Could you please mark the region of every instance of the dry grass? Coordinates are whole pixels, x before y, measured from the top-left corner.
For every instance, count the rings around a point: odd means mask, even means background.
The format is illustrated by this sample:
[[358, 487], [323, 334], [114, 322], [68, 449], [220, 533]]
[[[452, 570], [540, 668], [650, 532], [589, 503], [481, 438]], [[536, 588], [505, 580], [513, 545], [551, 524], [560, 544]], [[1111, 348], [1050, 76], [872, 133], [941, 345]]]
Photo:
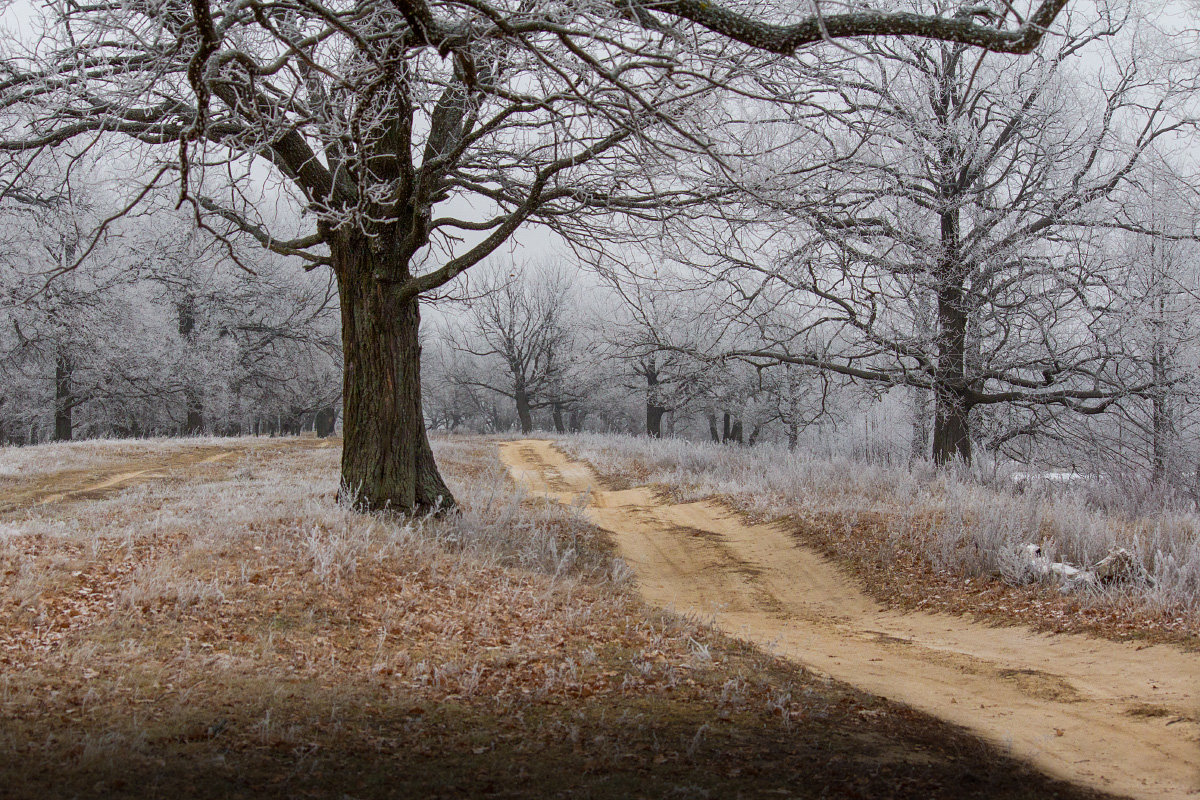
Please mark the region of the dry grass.
[[127, 461], [144, 462], [155, 458], [170, 457], [190, 448], [214, 449], [235, 446], [242, 448], [265, 448], [289, 440], [247, 437], [236, 438], [200, 436], [187, 438], [109, 439], [47, 443], [23, 447], [0, 447], [0, 481], [21, 481], [47, 475], [57, 475]]
[[[1047, 483], [1027, 490], [1002, 477], [983, 482], [979, 476], [934, 470], [926, 463], [904, 468], [809, 456], [774, 447], [738, 448], [677, 440], [589, 435], [559, 439], [562, 447], [618, 482], [657, 484], [681, 500], [715, 496], [755, 518], [783, 520], [801, 539], [831, 556], [860, 577], [866, 589], [881, 600], [902, 607], [978, 614], [1000, 622], [1018, 622], [1056, 631], [1085, 631], [1116, 638], [1147, 637], [1200, 647], [1200, 516], [1174, 511], [1147, 513], [1141, 503], [1120, 504], [1110, 496], [1103, 509], [1095, 501], [1096, 486], [1074, 489]], [[1062, 592], [1057, 584], [1035, 580], [1023, 556], [1024, 545], [1035, 542], [1053, 559], [1089, 566], [1117, 546], [1128, 548], [1141, 562], [1154, 582]]]
[[73, 797], [722, 796], [772, 794], [845, 797], [1092, 796], [1038, 776], [949, 726], [812, 676], [688, 621], [664, 616], [637, 602], [604, 538], [573, 509], [529, 499], [508, 482], [488, 441], [444, 438], [435, 449], [464, 510], [461, 516], [403, 524], [352, 512], [335, 504], [337, 451], [299, 447], [251, 449], [218, 471], [127, 487], [105, 498], [27, 506], [0, 517], [0, 797]]

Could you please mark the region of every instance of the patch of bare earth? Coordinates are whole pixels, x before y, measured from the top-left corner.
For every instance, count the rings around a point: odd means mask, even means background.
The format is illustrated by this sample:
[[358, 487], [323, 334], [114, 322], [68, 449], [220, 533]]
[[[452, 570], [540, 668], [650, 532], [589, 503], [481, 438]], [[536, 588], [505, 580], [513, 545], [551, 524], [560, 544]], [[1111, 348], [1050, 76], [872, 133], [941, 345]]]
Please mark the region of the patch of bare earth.
[[[677, 797], [1092, 797], [1096, 794], [1047, 779], [949, 725], [810, 674], [692, 623], [655, 612], [637, 600], [611, 556], [609, 540], [570, 508], [528, 498], [508, 481], [490, 442], [439, 440], [436, 453], [465, 509], [461, 516], [406, 525], [353, 513], [335, 504], [338, 450], [301, 447], [245, 448], [208, 471], [193, 460], [160, 466], [167, 478], [108, 487], [100, 498], [71, 494], [54, 501], [14, 500], [0, 522], [0, 797]], [[91, 485], [71, 475], [57, 489]]]
[[[611, 534], [636, 575], [638, 590], [654, 605], [710, 617], [718, 627], [819, 671], [971, 729], [1052, 774], [1097, 788], [1148, 798], [1175, 798], [1200, 791], [1196, 705], [1199, 673], [1193, 655], [1165, 645], [1138, 645], [1070, 634], [1046, 636], [1022, 627], [1002, 628], [920, 611], [899, 612], [882, 608], [824, 556], [800, 542], [781, 525], [748, 523], [741, 514], [710, 500], [675, 503], [651, 488], [605, 490], [592, 470], [542, 440], [529, 440], [502, 444], [502, 457], [517, 479], [534, 491], [559, 502], [586, 502], [589, 518]], [[941, 542], [956, 545], [971, 538], [956, 535]]]

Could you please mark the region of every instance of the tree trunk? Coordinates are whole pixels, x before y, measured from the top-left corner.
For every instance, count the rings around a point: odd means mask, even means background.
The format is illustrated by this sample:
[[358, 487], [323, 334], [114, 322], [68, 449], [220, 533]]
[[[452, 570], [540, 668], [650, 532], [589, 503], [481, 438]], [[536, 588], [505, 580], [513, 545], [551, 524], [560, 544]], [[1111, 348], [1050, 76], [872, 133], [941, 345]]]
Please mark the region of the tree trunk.
[[320, 438], [326, 438], [333, 435], [336, 426], [337, 410], [333, 406], [319, 410], [316, 414], [314, 422], [315, 433]]
[[972, 457], [969, 424], [969, 408], [961, 397], [955, 391], [946, 391], [937, 393], [937, 403], [933, 436], [932, 453], [935, 464], [944, 465], [957, 458], [966, 463], [970, 463]]
[[[954, 133], [949, 133], [940, 140], [938, 153], [940, 248], [936, 269], [938, 327], [936, 345], [937, 363], [934, 378], [934, 427], [932, 439], [932, 459], [938, 464], [946, 464], [957, 457], [968, 464], [972, 457], [969, 424], [970, 406], [966, 376], [966, 340], [970, 314], [966, 294], [968, 268], [963, 260], [959, 206], [963, 189], [958, 185], [962, 158]], [[934, 111], [939, 124], [948, 130], [955, 125], [959, 61], [959, 52], [954, 46], [942, 47], [942, 63]]]
[[[761, 434], [763, 427], [763, 423], [757, 423], [752, 429], [750, 434], [746, 441], [747, 444], [752, 447], [757, 443], [758, 439]], [[739, 424], [739, 432], [740, 430], [740, 422]]]
[[563, 414], [563, 404], [559, 402], [554, 402], [552, 409], [553, 421], [556, 433], [562, 434], [567, 432]]
[[73, 363], [69, 356], [60, 353], [56, 359], [55, 384], [54, 429], [53, 441], [71, 441], [73, 433], [73, 424], [72, 415], [75, 399], [72, 392]]
[[646, 404], [646, 432], [649, 437], [656, 438], [662, 438], [662, 419], [668, 409], [660, 403], [658, 391], [659, 382], [657, 372], [655, 368], [647, 366], [645, 373], [647, 383]]
[[[1154, 390], [1151, 396], [1152, 460], [1152, 480], [1157, 486], [1170, 478], [1171, 459], [1176, 437], [1173, 409], [1171, 405], [1170, 390], [1172, 367], [1171, 360], [1163, 334], [1167, 321], [1166, 296], [1160, 292], [1153, 300], [1151, 321], [1154, 334], [1151, 351], [1151, 362]], [[1156, 263], [1156, 243], [1152, 241], [1151, 260]]]
[[379, 264], [369, 242], [356, 236], [348, 242], [340, 242], [331, 249], [339, 282], [344, 356], [342, 486], [339, 495], [360, 509], [416, 514], [453, 507], [455, 501], [437, 469], [425, 429], [421, 399], [418, 299], [402, 297], [397, 282], [379, 280], [377, 276], [394, 272], [385, 264]]
[[662, 420], [667, 410], [665, 407], [651, 403], [647, 403], [646, 408], [646, 432], [649, 437], [656, 438], [661, 438], [662, 434]]
[[721, 442], [721, 433], [717, 425], [717, 420], [715, 412], [710, 411], [708, 415], [708, 419], [710, 436], [712, 441], [717, 443]]
[[527, 434], [531, 433], [533, 429], [532, 416], [528, 394], [523, 386], [517, 386], [515, 393], [515, 402], [520, 426], [522, 434]]
[[938, 267], [938, 296], [937, 363], [935, 377], [935, 413], [932, 449], [934, 463], [945, 464], [957, 458], [968, 464], [972, 458], [969, 424], [970, 403], [967, 396], [966, 363], [966, 337], [969, 318], [964, 288], [965, 270], [959, 259], [959, 225], [958, 212], [954, 210], [941, 213], [941, 231], [942, 255]]
[[185, 390], [186, 418], [183, 435], [198, 435], [202, 433], [204, 428], [203, 411], [203, 405], [202, 401], [194, 390]]
[[788, 452], [794, 452], [798, 449], [800, 428], [801, 398], [801, 380], [791, 365], [785, 365], [785, 373], [787, 380], [787, 413], [785, 421], [788, 439]]
[[[185, 424], [182, 433], [186, 435], [198, 435], [202, 433], [204, 427], [203, 412], [203, 402], [198, 391], [189, 382], [195, 377], [190, 374], [187, 378], [189, 384], [184, 391], [186, 414]], [[186, 292], [183, 297], [176, 305], [178, 321], [178, 330], [185, 345], [189, 345], [193, 340], [193, 334], [195, 327], [195, 296], [190, 292]]]

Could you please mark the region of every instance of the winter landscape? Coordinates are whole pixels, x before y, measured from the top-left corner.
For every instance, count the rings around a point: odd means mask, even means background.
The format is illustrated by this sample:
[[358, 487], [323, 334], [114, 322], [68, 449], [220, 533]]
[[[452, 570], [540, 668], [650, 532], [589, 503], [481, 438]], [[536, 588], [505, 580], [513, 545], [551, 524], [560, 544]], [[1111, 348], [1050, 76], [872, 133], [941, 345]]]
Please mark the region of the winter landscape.
[[0, 3], [0, 797], [551, 797], [1182, 798], [1200, 795], [1200, 167], [1200, 7], [1166, 0], [1024, 0], [1020, 2], [693, 0], [127, 0]]

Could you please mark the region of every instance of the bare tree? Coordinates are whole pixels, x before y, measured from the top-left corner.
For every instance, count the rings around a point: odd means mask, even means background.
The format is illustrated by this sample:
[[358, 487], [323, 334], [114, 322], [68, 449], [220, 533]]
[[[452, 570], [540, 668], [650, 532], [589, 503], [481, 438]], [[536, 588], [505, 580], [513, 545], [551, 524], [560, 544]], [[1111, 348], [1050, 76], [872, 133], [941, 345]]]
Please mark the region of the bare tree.
[[[702, 269], [733, 286], [743, 322], [760, 343], [724, 353], [758, 365], [785, 364], [815, 367], [867, 382], [929, 390], [934, 398], [932, 447], [935, 460], [971, 459], [971, 411], [994, 405], [1059, 405], [1081, 414], [1100, 414], [1120, 398], [1148, 390], [1153, 383], [1104, 335], [1124, 277], [1105, 252], [1105, 230], [1135, 224], [1122, 214], [1120, 202], [1140, 164], [1162, 139], [1190, 127], [1188, 119], [1172, 114], [1170, 80], [1145, 68], [1117, 19], [1076, 19], [1053, 48], [1016, 63], [956, 45], [909, 41], [867, 43], [872, 58], [859, 60], [834, 79], [846, 104], [829, 127], [845, 126], [824, 136], [823, 166], [811, 160], [768, 175], [749, 189], [752, 200], [739, 216], [724, 207]], [[1107, 68], [1092, 88], [1071, 77], [1088, 48], [1105, 52]]]
[[[636, 169], [614, 182], [615, 159], [648, 125], [672, 126], [707, 81], [675, 66], [689, 42], [674, 25], [689, 21], [758, 48], [780, 53], [831, 38], [894, 34], [932, 36], [1012, 52], [1029, 52], [1067, 1], [1046, 0], [1029, 15], [964, 13], [949, 18], [865, 10], [780, 25], [757, 21], [720, 6], [690, 1], [602, 4], [396, 1], [390, 4], [286, 4], [168, 0], [166, 4], [48, 6], [41, 37], [26, 51], [9, 54], [0, 83], [0, 110], [13, 116], [3, 149], [32, 156], [70, 142], [108, 143], [118, 134], [147, 147], [150, 188], [176, 178], [202, 225], [237, 229], [274, 251], [334, 269], [340, 293], [345, 370], [342, 480], [347, 493], [361, 506], [409, 511], [452, 505], [452, 499], [433, 462], [421, 410], [418, 301], [484, 259], [526, 222], [577, 223], [587, 207], [645, 209], [658, 193]], [[289, 194], [312, 218], [308, 230], [281, 230], [263, 199], [267, 190]], [[237, 178], [223, 196], [213, 195], [222, 174]]]
[[478, 296], [470, 302], [462, 325], [453, 327], [449, 337], [454, 350], [474, 361], [474, 369], [462, 369], [451, 377], [452, 383], [470, 390], [483, 390], [508, 398], [513, 402], [521, 431], [526, 434], [533, 430], [533, 412], [547, 407], [554, 410], [557, 428], [566, 429], [561, 417], [564, 406], [574, 398], [569, 377], [576, 353], [577, 322], [569, 318], [578, 311], [573, 299], [574, 286], [568, 273], [561, 269], [544, 266], [539, 268], [517, 268], [519, 272], [498, 271], [477, 286]]
[[618, 364], [630, 389], [644, 396], [646, 435], [656, 438], [663, 436], [663, 417], [684, 410], [705, 392], [705, 363], [691, 356], [689, 352], [710, 350], [715, 344], [718, 330], [700, 313], [707, 303], [672, 290], [662, 276], [639, 276], [612, 264], [605, 264], [599, 270], [600, 277], [616, 297], [617, 302], [599, 332], [610, 358]]

